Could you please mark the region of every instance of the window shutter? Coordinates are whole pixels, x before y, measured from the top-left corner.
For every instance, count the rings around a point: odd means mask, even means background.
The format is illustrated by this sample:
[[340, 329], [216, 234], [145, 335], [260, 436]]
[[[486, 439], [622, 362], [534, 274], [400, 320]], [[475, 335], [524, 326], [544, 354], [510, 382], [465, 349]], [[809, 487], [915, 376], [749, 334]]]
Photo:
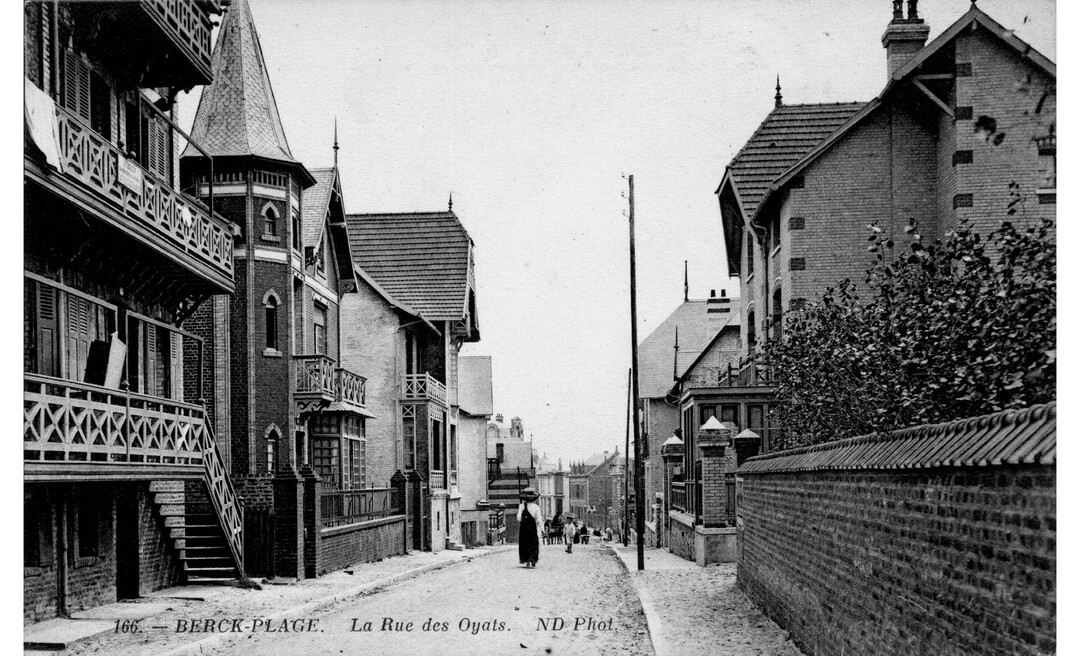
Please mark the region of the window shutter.
[[171, 369], [170, 383], [171, 399], [179, 401], [183, 401], [183, 390], [184, 386], [183, 377], [183, 351], [182, 334], [170, 332], [171, 346], [171, 355], [170, 359]]
[[77, 53], [69, 50], [65, 52], [64, 91], [64, 107], [75, 113], [88, 123], [91, 117], [90, 86], [90, 70]]
[[50, 286], [34, 283], [37, 291], [37, 309], [36, 324], [37, 328], [36, 343], [37, 350], [36, 359], [37, 372], [43, 375], [56, 376], [60, 375], [57, 353], [58, 347], [58, 323], [56, 303], [56, 290]]
[[144, 393], [152, 395], [159, 395], [157, 368], [159, 360], [159, 353], [156, 326], [144, 324], [146, 337], [145, 380], [146, 381]]
[[67, 293], [68, 359], [68, 379], [84, 382], [87, 359], [90, 344], [93, 339], [91, 332], [90, 304], [86, 300]]
[[148, 122], [149, 128], [148, 143], [149, 149], [148, 168], [165, 182], [169, 181], [168, 150], [168, 137], [167, 130], [160, 118], [152, 117]]

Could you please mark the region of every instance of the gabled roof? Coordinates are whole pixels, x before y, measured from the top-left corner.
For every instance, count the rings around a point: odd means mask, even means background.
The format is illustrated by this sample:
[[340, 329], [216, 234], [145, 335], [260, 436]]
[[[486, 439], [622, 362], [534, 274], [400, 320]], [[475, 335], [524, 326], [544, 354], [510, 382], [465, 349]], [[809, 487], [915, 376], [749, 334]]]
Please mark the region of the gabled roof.
[[[214, 157], [239, 156], [255, 156], [304, 168], [293, 156], [287, 142], [268, 75], [260, 43], [247, 0], [233, 0], [226, 13], [212, 55], [213, 83], [203, 88], [191, 133], [192, 139]], [[196, 157], [201, 154], [189, 144], [181, 157]], [[311, 176], [303, 169], [302, 176], [305, 180]]]
[[708, 300], [686, 300], [678, 307], [639, 344], [639, 393], [642, 398], [663, 398], [671, 387], [675, 377], [675, 333], [677, 327], [679, 347], [677, 375], [682, 376], [709, 346], [726, 325], [739, 325], [739, 310], [734, 301], [726, 306], [731, 308], [731, 313], [708, 313]]
[[338, 181], [337, 168], [312, 169], [310, 172], [315, 180], [315, 185], [305, 190], [303, 196], [303, 207], [301, 219], [302, 227], [302, 242], [305, 247], [309, 246], [318, 247], [323, 235], [326, 222], [326, 215], [332, 194], [338, 187]]
[[[893, 73], [881, 94], [840, 126], [830, 135], [815, 147], [807, 152], [766, 186], [761, 202], [797, 175], [861, 122], [883, 103], [883, 99], [968, 27], [981, 27], [1046, 74], [1056, 78], [1056, 64], [998, 23], [973, 3], [970, 9], [942, 33], [910, 58]], [[752, 220], [756, 210], [747, 216]]]
[[771, 182], [820, 142], [842, 125], [867, 103], [854, 102], [850, 103], [837, 103], [782, 105], [773, 109], [729, 164], [725, 177], [733, 186], [747, 219], [755, 215], [766, 190]]
[[392, 296], [415, 309], [424, 318], [434, 321], [451, 321], [463, 319], [467, 312], [471, 239], [454, 213], [447, 212], [388, 214], [349, 214], [346, 218], [350, 249], [355, 262]]

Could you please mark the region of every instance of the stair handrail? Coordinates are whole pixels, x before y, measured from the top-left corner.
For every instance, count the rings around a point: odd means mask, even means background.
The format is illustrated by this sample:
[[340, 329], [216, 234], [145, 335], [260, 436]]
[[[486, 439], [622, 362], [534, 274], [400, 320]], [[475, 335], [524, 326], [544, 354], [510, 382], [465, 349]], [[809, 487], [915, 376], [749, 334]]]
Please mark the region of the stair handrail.
[[210, 422], [205, 421], [205, 429], [201, 434], [204, 471], [204, 480], [208, 491], [208, 495], [214, 507], [238, 571], [239, 578], [244, 578], [243, 539], [243, 509], [239, 502], [231, 479], [218, 451], [215, 437]]

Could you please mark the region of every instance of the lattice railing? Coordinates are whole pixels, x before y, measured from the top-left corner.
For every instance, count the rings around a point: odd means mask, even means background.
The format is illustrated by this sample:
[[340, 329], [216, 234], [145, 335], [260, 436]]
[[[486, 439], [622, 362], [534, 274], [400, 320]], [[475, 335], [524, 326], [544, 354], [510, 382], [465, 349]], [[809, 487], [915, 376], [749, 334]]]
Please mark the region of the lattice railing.
[[403, 400], [431, 400], [446, 406], [446, 390], [445, 385], [429, 375], [430, 374], [407, 374], [404, 379], [403, 390]]
[[725, 387], [744, 387], [771, 386], [775, 384], [772, 366], [767, 363], [762, 357], [752, 351], [747, 357], [740, 359], [737, 365], [728, 364], [726, 368], [720, 371], [718, 377], [718, 386]]
[[295, 390], [297, 394], [311, 394], [324, 395], [331, 398], [335, 398], [335, 380], [336, 376], [333, 358], [323, 355], [298, 355], [294, 358], [295, 380]]
[[122, 462], [168, 466], [201, 465], [203, 457], [200, 445], [208, 429], [203, 408], [190, 404], [44, 376], [24, 374], [24, 462]]
[[[60, 153], [65, 173], [94, 190], [126, 216], [150, 228], [163, 239], [227, 275], [230, 280], [233, 276], [233, 246], [232, 235], [225, 225], [213, 219], [205, 209], [159, 180], [132, 160], [125, 159], [120, 151], [100, 135], [62, 108], [57, 107]], [[138, 184], [134, 190], [120, 183], [119, 173], [121, 157], [126, 167], [136, 167]]]
[[215, 509], [241, 579], [244, 577], [243, 524], [243, 509], [238, 499], [231, 479], [218, 451], [212, 428], [207, 424], [201, 435], [201, 446], [204, 468], [204, 479], [210, 499]]
[[198, 8], [195, 0], [142, 0], [148, 11], [162, 27], [177, 36], [179, 41], [185, 45], [193, 59], [197, 60], [205, 69], [211, 66], [211, 22], [205, 11]]
[[358, 375], [348, 370], [339, 367], [336, 371], [336, 399], [362, 407], [366, 406], [366, 378]]

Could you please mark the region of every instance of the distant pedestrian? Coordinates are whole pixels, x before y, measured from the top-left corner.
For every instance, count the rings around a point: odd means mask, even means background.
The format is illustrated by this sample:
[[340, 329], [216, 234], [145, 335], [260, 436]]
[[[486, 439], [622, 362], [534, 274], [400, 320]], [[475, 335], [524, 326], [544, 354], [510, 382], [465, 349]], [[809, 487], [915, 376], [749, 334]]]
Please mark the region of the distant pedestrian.
[[581, 543], [587, 545], [589, 541], [590, 533], [589, 535], [589, 530], [587, 526], [583, 525], [580, 530], [580, 537]]
[[545, 519], [543, 527], [543, 544], [549, 544], [551, 533], [551, 521]]
[[519, 550], [519, 562], [523, 564], [528, 568], [533, 568], [538, 560], [540, 541], [542, 537], [543, 525], [543, 520], [540, 509], [536, 501], [540, 496], [531, 488], [526, 488], [522, 493], [517, 515], [519, 526], [518, 546]]
[[563, 533], [567, 553], [572, 553], [572, 546], [577, 539], [577, 530], [572, 516], [568, 516], [566, 523], [564, 524]]

